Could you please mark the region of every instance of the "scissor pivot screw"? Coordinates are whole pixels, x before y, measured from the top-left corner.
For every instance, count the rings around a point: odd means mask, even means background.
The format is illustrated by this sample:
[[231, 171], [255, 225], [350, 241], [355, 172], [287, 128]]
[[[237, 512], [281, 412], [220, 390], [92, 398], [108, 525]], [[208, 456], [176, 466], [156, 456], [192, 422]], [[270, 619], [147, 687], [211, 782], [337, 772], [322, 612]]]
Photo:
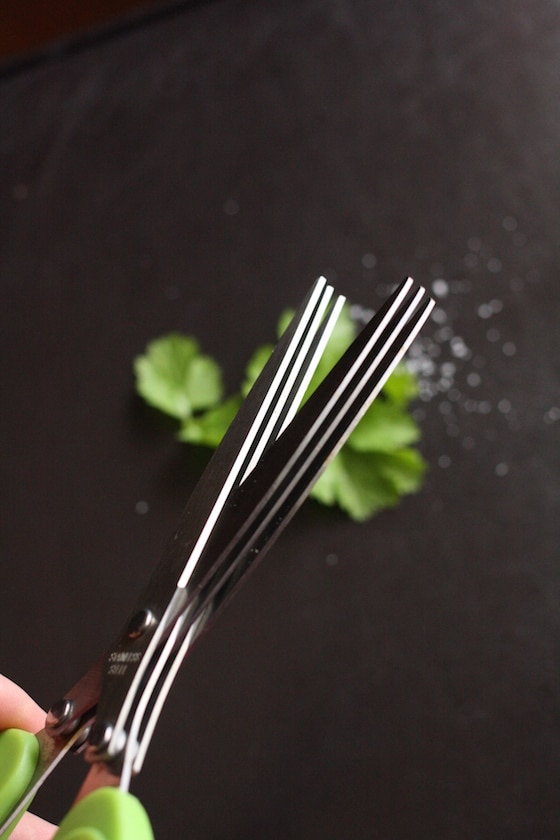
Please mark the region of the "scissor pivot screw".
[[127, 630], [127, 635], [129, 639], [138, 639], [147, 630], [154, 621], [154, 616], [150, 609], [143, 609], [134, 615], [130, 621]]
[[71, 699], [64, 698], [54, 703], [47, 715], [46, 722], [46, 726], [49, 731], [56, 734], [61, 734], [67, 731], [69, 721], [72, 726], [76, 723], [70, 719], [74, 710], [74, 704]]

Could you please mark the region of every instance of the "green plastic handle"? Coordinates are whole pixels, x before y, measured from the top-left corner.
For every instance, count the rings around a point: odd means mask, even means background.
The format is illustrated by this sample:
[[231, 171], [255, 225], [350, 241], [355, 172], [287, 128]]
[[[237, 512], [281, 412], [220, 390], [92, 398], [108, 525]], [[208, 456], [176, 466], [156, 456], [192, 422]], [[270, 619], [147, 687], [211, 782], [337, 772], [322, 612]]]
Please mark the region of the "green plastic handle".
[[[27, 788], [36, 768], [39, 755], [39, 744], [36, 737], [31, 733], [17, 729], [9, 729], [0, 733], [0, 824], [5, 820]], [[15, 820], [7, 831], [2, 833], [0, 840], [7, 840], [19, 820]]]
[[89, 794], [69, 811], [61, 823], [54, 840], [153, 840], [154, 836], [147, 813], [137, 798], [131, 794], [112, 787], [102, 787]]

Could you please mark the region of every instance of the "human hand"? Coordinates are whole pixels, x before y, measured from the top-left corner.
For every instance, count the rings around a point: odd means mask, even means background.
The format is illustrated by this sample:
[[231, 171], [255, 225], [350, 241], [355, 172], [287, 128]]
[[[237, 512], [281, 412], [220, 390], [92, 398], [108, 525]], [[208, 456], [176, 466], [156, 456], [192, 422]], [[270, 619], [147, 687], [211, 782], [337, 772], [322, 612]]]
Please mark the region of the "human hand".
[[[44, 727], [45, 713], [20, 687], [10, 680], [0, 674], [0, 731], [10, 728], [18, 728], [35, 733]], [[56, 827], [42, 819], [32, 814], [26, 813], [11, 834], [10, 840], [51, 840], [56, 831]]]

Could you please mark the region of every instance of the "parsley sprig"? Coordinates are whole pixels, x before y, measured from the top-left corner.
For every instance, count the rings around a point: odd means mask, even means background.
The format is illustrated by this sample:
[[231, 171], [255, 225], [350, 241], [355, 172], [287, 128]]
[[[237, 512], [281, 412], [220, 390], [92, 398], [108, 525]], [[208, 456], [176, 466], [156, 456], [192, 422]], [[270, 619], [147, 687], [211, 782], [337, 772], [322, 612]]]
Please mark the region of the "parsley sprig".
[[[356, 521], [364, 521], [382, 509], [396, 506], [402, 496], [420, 490], [427, 465], [415, 446], [420, 438], [420, 430], [408, 408], [417, 395], [417, 383], [414, 376], [402, 363], [392, 374], [380, 394], [362, 418], [340, 451], [330, 463], [311, 491], [311, 496], [325, 505], [338, 506]], [[177, 333], [171, 333], [149, 342], [144, 353], [134, 360], [137, 393], [150, 405], [178, 421], [178, 440], [191, 444], [216, 448], [238, 409], [272, 352], [273, 344], [259, 347], [248, 361], [239, 393], [225, 397], [221, 367], [215, 360], [203, 353], [195, 338]], [[357, 330], [348, 307], [344, 307], [310, 385], [308, 393], [312, 392], [352, 342]], [[278, 335], [283, 332], [293, 313], [285, 312], [279, 320]]]

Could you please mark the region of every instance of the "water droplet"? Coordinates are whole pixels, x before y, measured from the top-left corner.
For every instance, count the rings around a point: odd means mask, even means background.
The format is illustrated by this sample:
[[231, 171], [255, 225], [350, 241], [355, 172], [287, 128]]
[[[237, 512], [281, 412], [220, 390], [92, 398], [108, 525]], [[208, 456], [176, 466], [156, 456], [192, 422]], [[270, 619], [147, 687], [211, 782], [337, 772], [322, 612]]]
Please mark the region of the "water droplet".
[[544, 416], [544, 422], [548, 424], [554, 423], [560, 420], [560, 407], [554, 406], [547, 410]]
[[146, 515], [149, 511], [149, 505], [147, 501], [143, 500], [138, 500], [135, 505], [135, 513], [139, 515]]
[[499, 341], [500, 337], [500, 331], [495, 328], [491, 328], [487, 331], [486, 336], [488, 340], [489, 341], [493, 343]]
[[465, 343], [463, 338], [459, 336], [454, 336], [450, 342], [451, 351], [454, 356], [461, 359], [466, 359], [470, 357], [471, 353], [469, 349]]
[[432, 312], [432, 320], [437, 324], [444, 324], [447, 320], [447, 314], [443, 308], [439, 307], [435, 307]]
[[503, 414], [507, 414], [511, 412], [512, 408], [511, 402], [506, 399], [501, 399], [498, 403], [498, 411]]
[[443, 455], [440, 455], [437, 462], [439, 467], [443, 469], [447, 469], [451, 464], [451, 458], [447, 455], [441, 454]]
[[352, 319], [362, 324], [366, 324], [370, 321], [374, 314], [374, 312], [372, 309], [368, 309], [364, 307], [359, 304], [352, 304], [350, 308], [350, 315]]
[[325, 563], [329, 566], [335, 566], [337, 565], [339, 561], [339, 557], [335, 554], [333, 553], [329, 553], [325, 558]]
[[453, 330], [449, 327], [442, 327], [435, 333], [434, 338], [437, 341], [441, 343], [448, 341], [452, 338], [453, 334]]
[[506, 216], [503, 220], [502, 224], [505, 230], [509, 232], [514, 232], [517, 228], [517, 221], [514, 217], [510, 216]]
[[470, 372], [467, 377], [467, 381], [468, 385], [472, 387], [478, 387], [481, 383], [481, 376], [475, 372]]
[[493, 257], [488, 260], [487, 266], [488, 270], [492, 273], [497, 273], [501, 272], [502, 268], [502, 264], [501, 260], [495, 257]]
[[509, 470], [509, 468], [507, 464], [502, 462], [497, 464], [495, 468], [495, 472], [496, 476], [501, 477], [503, 477], [508, 474]]
[[517, 351], [516, 345], [512, 342], [505, 342], [502, 348], [502, 352], [507, 356], [510, 357], [515, 355]]
[[377, 263], [377, 259], [373, 253], [365, 253], [362, 257], [361, 261], [364, 268], [369, 269], [373, 269]]
[[449, 291], [449, 287], [447, 281], [442, 278], [438, 278], [432, 282], [432, 290], [433, 294], [437, 297], [447, 297]]
[[490, 305], [492, 312], [496, 314], [502, 311], [503, 309], [503, 302], [499, 299], [495, 299], [491, 300], [489, 305]]
[[490, 304], [484, 303], [479, 306], [477, 312], [478, 316], [483, 319], [487, 319], [491, 317], [493, 313], [492, 308]]

